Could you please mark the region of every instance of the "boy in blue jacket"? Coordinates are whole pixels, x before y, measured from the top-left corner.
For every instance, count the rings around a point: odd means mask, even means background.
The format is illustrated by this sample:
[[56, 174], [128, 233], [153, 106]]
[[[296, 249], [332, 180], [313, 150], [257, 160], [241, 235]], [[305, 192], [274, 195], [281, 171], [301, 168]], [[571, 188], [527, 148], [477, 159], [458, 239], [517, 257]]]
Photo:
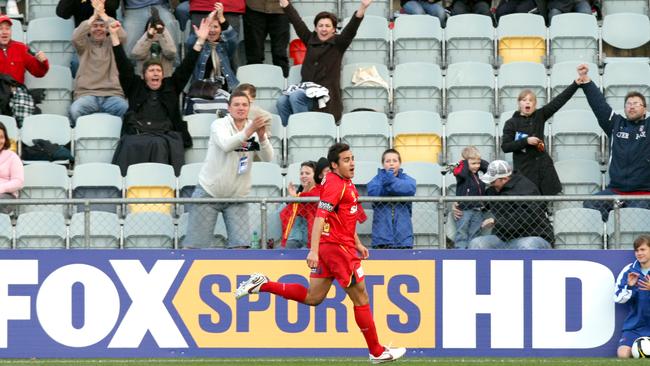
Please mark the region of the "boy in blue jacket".
[[[456, 178], [456, 196], [484, 196], [486, 188], [485, 185], [479, 178], [478, 171], [486, 173], [489, 163], [482, 159], [479, 150], [474, 146], [466, 146], [461, 153], [462, 159], [454, 169], [453, 173]], [[457, 207], [462, 213], [456, 220], [455, 247], [466, 249], [471, 240], [480, 235], [482, 227], [486, 218], [484, 205], [481, 201], [469, 202], [459, 202]]]
[[[408, 202], [391, 203], [385, 202], [377, 202], [373, 204], [374, 213], [371, 240], [373, 248], [384, 248], [397, 249], [413, 247], [413, 231], [411, 218], [412, 214], [412, 204]], [[414, 196], [416, 189], [416, 181], [401, 170], [401, 157], [398, 151], [394, 149], [387, 149], [382, 155], [383, 168], [378, 169], [378, 174], [367, 184], [368, 196]]]
[[633, 242], [634, 253], [636, 260], [623, 268], [617, 278], [617, 288], [615, 294], [615, 302], [621, 304], [629, 304], [630, 310], [623, 324], [621, 337], [619, 341], [619, 346], [617, 350], [617, 354], [619, 358], [631, 358], [631, 347], [635, 339], [642, 336], [650, 336], [650, 278], [647, 273], [650, 271], [650, 235], [641, 235]]

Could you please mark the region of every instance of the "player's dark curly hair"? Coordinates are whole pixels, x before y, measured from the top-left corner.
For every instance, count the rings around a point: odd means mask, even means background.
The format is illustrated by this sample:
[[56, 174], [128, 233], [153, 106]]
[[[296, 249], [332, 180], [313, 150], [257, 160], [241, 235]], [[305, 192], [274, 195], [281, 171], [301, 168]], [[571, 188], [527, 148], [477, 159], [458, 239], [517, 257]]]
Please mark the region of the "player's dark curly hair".
[[339, 164], [338, 163], [339, 159], [339, 155], [343, 152], [350, 150], [350, 146], [348, 144], [342, 143], [336, 143], [329, 148], [327, 158], [331, 168], [333, 163]]

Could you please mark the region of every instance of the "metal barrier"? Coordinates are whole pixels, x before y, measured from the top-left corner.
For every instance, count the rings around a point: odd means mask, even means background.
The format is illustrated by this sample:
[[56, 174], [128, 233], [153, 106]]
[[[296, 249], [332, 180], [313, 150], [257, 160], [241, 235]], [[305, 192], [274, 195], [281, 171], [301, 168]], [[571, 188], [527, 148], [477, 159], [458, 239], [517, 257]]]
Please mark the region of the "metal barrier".
[[[210, 205], [208, 210], [215, 210], [239, 204], [244, 210], [224, 222], [222, 213], [213, 230], [214, 240], [208, 248], [247, 247], [265, 249], [279, 246], [283, 229], [279, 214], [287, 203], [314, 204], [318, 198], [282, 197], [252, 197], [239, 199], [196, 199], [188, 198], [166, 199], [30, 199], [0, 200], [0, 207], [15, 206], [12, 216], [2, 216], [4, 224], [0, 224], [0, 238], [4, 239], [3, 248], [180, 248], [188, 227], [188, 205]], [[600, 248], [607, 249], [630, 248], [635, 237], [650, 230], [650, 198], [646, 196], [538, 196], [478, 197], [433, 196], [429, 197], [361, 197], [360, 201], [368, 217], [367, 222], [357, 224], [357, 231], [363, 243], [370, 248], [373, 229], [373, 216], [390, 213], [392, 220], [405, 211], [411, 213], [410, 220], [399, 221], [398, 225], [410, 225], [413, 230], [414, 248], [455, 248], [456, 222], [454, 218], [454, 206], [472, 210], [497, 220], [496, 225], [525, 233], [537, 230], [548, 223], [556, 248]], [[589, 206], [607, 204], [613, 207], [605, 221], [598, 210], [583, 208], [585, 204]], [[248, 239], [242, 243], [227, 243], [232, 230], [241, 230]], [[400, 232], [409, 228], [397, 227]]]

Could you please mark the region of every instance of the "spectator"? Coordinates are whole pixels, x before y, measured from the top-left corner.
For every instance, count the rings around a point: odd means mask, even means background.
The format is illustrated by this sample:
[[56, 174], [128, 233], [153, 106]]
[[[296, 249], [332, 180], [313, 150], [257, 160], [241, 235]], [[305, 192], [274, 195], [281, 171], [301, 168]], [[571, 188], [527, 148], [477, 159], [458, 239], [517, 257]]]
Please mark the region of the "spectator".
[[298, 36], [307, 47], [305, 58], [301, 68], [301, 82], [311, 82], [327, 89], [329, 96], [329, 101], [324, 105], [315, 105], [315, 100], [309, 97], [304, 88], [298, 88], [288, 95], [281, 96], [277, 102], [277, 108], [284, 126], [288, 125], [288, 119], [291, 114], [315, 110], [332, 114], [336, 121], [340, 120], [343, 108], [342, 104], [340, 86], [340, 75], [342, 58], [345, 51], [349, 46], [357, 32], [367, 8], [373, 0], [361, 0], [359, 8], [355, 13], [342, 31], [340, 35], [336, 34], [337, 19], [334, 14], [327, 12], [321, 12], [317, 14], [314, 20], [315, 31], [310, 32], [295, 9], [288, 0], [279, 0]]
[[[10, 150], [11, 143], [7, 133], [7, 130], [4, 124], [0, 122], [0, 145], [2, 148], [0, 151], [0, 199], [13, 199], [18, 198], [19, 191], [23, 188], [24, 182], [24, 171], [21, 159], [16, 153]], [[16, 209], [14, 205], [0, 205], [0, 213], [9, 214]]]
[[[493, 217], [483, 224], [487, 227], [494, 225], [493, 235], [479, 236], [470, 242], [468, 248], [473, 249], [550, 249], [553, 241], [553, 230], [547, 217], [544, 202], [524, 201], [499, 201], [489, 203], [489, 209]], [[486, 191], [486, 196], [538, 196], [540, 192], [533, 182], [521, 174], [513, 174], [512, 169], [508, 162], [500, 160], [490, 162], [486, 173], [481, 177], [482, 181], [491, 185]]]
[[[305, 247], [309, 247], [310, 241], [310, 237], [317, 207], [317, 202], [311, 203], [290, 203], [281, 210], [280, 214], [280, 218], [282, 222], [282, 248], [293, 249]], [[300, 179], [301, 185], [296, 189], [292, 182], [288, 183], [288, 194], [293, 197], [320, 197], [321, 186], [316, 184], [315, 180], [316, 166], [316, 162], [312, 161], [306, 161], [301, 164], [300, 173]]]
[[159, 59], [162, 65], [164, 77], [170, 77], [174, 69], [174, 63], [176, 59], [177, 49], [174, 39], [168, 29], [160, 18], [156, 19], [152, 17], [147, 22], [144, 33], [136, 43], [131, 53], [131, 57], [136, 61], [136, 70], [141, 70], [144, 62], [152, 58]]
[[[597, 119], [600, 126], [609, 139], [610, 151], [609, 168], [610, 182], [605, 190], [595, 194], [598, 195], [650, 195], [650, 162], [648, 158], [650, 154], [650, 143], [646, 136], [650, 128], [650, 118], [646, 118], [646, 100], [642, 93], [634, 91], [629, 92], [625, 98], [624, 111], [625, 117], [618, 114], [609, 106], [600, 90], [589, 78], [587, 64], [578, 65], [579, 81], [591, 108]], [[603, 221], [607, 221], [609, 213], [613, 208], [613, 201], [586, 201], [583, 207], [597, 209], [601, 212]], [[620, 207], [633, 207], [650, 208], [650, 200], [642, 201], [622, 201]]]
[[492, 18], [492, 14], [490, 8], [490, 2], [482, 0], [454, 0], [452, 4], [452, 8], [451, 12], [451, 16], [471, 13], [476, 14], [488, 16]]
[[158, 16], [172, 35], [172, 39], [177, 40], [181, 39], [178, 28], [174, 26], [176, 24], [175, 19], [170, 10], [170, 6], [168, 0], [124, 0], [123, 4], [124, 24], [123, 26], [127, 33], [127, 40], [125, 52], [130, 55], [135, 44], [139, 38], [140, 32], [146, 27], [148, 19], [157, 12]]
[[258, 117], [262, 117], [265, 121], [267, 125], [267, 136], [270, 137], [271, 135], [271, 126], [273, 117], [271, 113], [263, 109], [254, 103], [256, 98], [256, 87], [249, 83], [243, 83], [238, 85], [235, 89], [235, 91], [241, 91], [248, 97], [250, 102], [249, 119], [255, 119]]
[[[72, 37], [72, 42], [78, 54], [79, 60], [79, 71], [75, 78], [74, 101], [70, 107], [70, 118], [73, 127], [78, 117], [98, 112], [102, 112], [117, 116], [121, 118], [129, 107], [120, 84], [118, 68], [113, 53], [111, 40], [107, 35], [107, 26], [116, 20], [107, 16], [105, 12], [96, 12], [88, 20], [84, 20], [74, 31]], [[121, 43], [126, 40], [126, 33], [120, 28], [117, 33]]]
[[[194, 191], [192, 198], [243, 198], [249, 193], [251, 186], [251, 174], [253, 157], [257, 156], [261, 161], [271, 161], [273, 157], [273, 149], [266, 133], [266, 122], [261, 116], [252, 121], [248, 119], [250, 105], [248, 97], [240, 91], [232, 93], [229, 102], [229, 110], [230, 114], [213, 122], [205, 162], [199, 174], [199, 180]], [[187, 234], [181, 245], [185, 248], [209, 247], [214, 241], [213, 233], [219, 212], [223, 214], [227, 232], [229, 248], [247, 248], [250, 242], [250, 226], [248, 218], [248, 205], [244, 203], [230, 204], [218, 203], [192, 205], [189, 215]]]
[[322, 157], [317, 161], [316, 165], [315, 178], [314, 178], [317, 185], [320, 185], [322, 182], [322, 180], [331, 170], [329, 163], [329, 162], [326, 157]]
[[537, 102], [535, 94], [529, 89], [522, 90], [518, 97], [518, 109], [509, 120], [505, 122], [501, 146], [502, 151], [506, 153], [513, 152], [514, 169], [525, 176], [535, 184], [542, 195], [555, 195], [561, 192], [562, 188], [560, 181], [551, 158], [546, 150], [544, 139], [544, 127], [547, 120], [556, 112], [571, 98], [578, 88], [578, 84], [574, 82], [542, 108], [536, 109]]
[[[412, 202], [376, 202], [372, 204], [374, 212], [371, 239], [372, 248], [389, 249], [404, 249], [413, 247], [412, 206]], [[398, 151], [394, 149], [387, 149], [382, 155], [383, 168], [379, 168], [376, 176], [367, 184], [368, 196], [396, 197], [401, 196], [414, 196], [416, 191], [416, 180], [404, 173], [401, 167], [401, 157]]]
[[[238, 55], [239, 37], [242, 33], [241, 30], [242, 16], [245, 12], [245, 0], [235, 0], [231, 1], [227, 1], [223, 3], [223, 14], [228, 24], [233, 27], [235, 36], [232, 49], [228, 52], [229, 62], [233, 70], [236, 70], [240, 64]], [[203, 17], [215, 9], [216, 4], [214, 0], [189, 0], [190, 17], [192, 25], [198, 25]], [[222, 29], [227, 29], [227, 27], [222, 27]]]
[[650, 281], [648, 277], [650, 270], [650, 235], [645, 234], [636, 238], [633, 244], [635, 261], [626, 265], [620, 272], [616, 280], [616, 289], [614, 297], [615, 302], [619, 304], [629, 304], [629, 312], [623, 323], [621, 335], [617, 352], [618, 358], [632, 358], [631, 347], [636, 339], [642, 336], [650, 336], [650, 327], [647, 322], [647, 314], [649, 310], [650, 302]]
[[244, 38], [247, 60], [247, 64], [260, 64], [264, 62], [265, 41], [268, 34], [270, 36], [272, 61], [274, 65], [281, 67], [285, 78], [288, 77], [289, 69], [289, 64], [287, 50], [289, 43], [290, 34], [289, 27], [289, 20], [276, 0], [246, 0], [246, 11], [243, 16], [244, 24]]
[[161, 62], [153, 59], [143, 63], [143, 78], [135, 74], [117, 35], [120, 25], [116, 20], [109, 26], [115, 59], [118, 67], [120, 82], [129, 102], [129, 108], [123, 119], [122, 137], [113, 157], [113, 163], [119, 165], [124, 176], [129, 165], [144, 162], [152, 162], [171, 163], [178, 174], [184, 162], [184, 147], [191, 147], [192, 141], [188, 131], [186, 122], [182, 120], [179, 107], [179, 96], [190, 77], [208, 33], [208, 23], [207, 18], [196, 31], [198, 38], [196, 42], [188, 52], [183, 61], [170, 77], [164, 78]]
[[[480, 180], [478, 173], [480, 171], [486, 174], [489, 163], [481, 158], [479, 150], [474, 146], [468, 146], [462, 150], [462, 158], [453, 171], [457, 183], [456, 188], [456, 196], [481, 196], [485, 195], [486, 188], [484, 182]], [[480, 235], [487, 217], [484, 203], [479, 201], [465, 201], [456, 204], [457, 210], [460, 214], [456, 218], [456, 231], [454, 239], [455, 247], [466, 249], [470, 241]]]
[[425, 15], [427, 14], [438, 18], [442, 27], [446, 25], [447, 13], [443, 4], [444, 0], [400, 0], [400, 4], [404, 13], [411, 15]]
[[499, 21], [500, 17], [510, 14], [519, 13], [528, 13], [543, 14], [546, 12], [540, 11], [539, 5], [545, 4], [545, 1], [539, 0], [501, 0], [497, 5], [495, 14], [497, 22]]
[[576, 12], [577, 13], [592, 14], [592, 9], [589, 1], [585, 0], [551, 0], [548, 4], [548, 20], [550, 25], [552, 17], [559, 14], [566, 13]]

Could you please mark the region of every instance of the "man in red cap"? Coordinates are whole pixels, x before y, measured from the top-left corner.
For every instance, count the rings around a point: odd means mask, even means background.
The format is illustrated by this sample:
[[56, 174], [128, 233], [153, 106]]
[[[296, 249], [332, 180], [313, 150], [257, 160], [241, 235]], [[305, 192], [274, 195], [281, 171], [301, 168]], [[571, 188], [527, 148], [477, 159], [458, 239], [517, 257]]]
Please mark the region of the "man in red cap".
[[19, 83], [24, 84], [24, 74], [26, 70], [36, 77], [41, 77], [45, 75], [49, 69], [49, 64], [46, 56], [41, 50], [33, 55], [29, 51], [28, 46], [23, 43], [12, 40], [12, 20], [6, 15], [0, 15], [0, 48], [3, 52], [0, 52], [0, 73], [11, 75]]

